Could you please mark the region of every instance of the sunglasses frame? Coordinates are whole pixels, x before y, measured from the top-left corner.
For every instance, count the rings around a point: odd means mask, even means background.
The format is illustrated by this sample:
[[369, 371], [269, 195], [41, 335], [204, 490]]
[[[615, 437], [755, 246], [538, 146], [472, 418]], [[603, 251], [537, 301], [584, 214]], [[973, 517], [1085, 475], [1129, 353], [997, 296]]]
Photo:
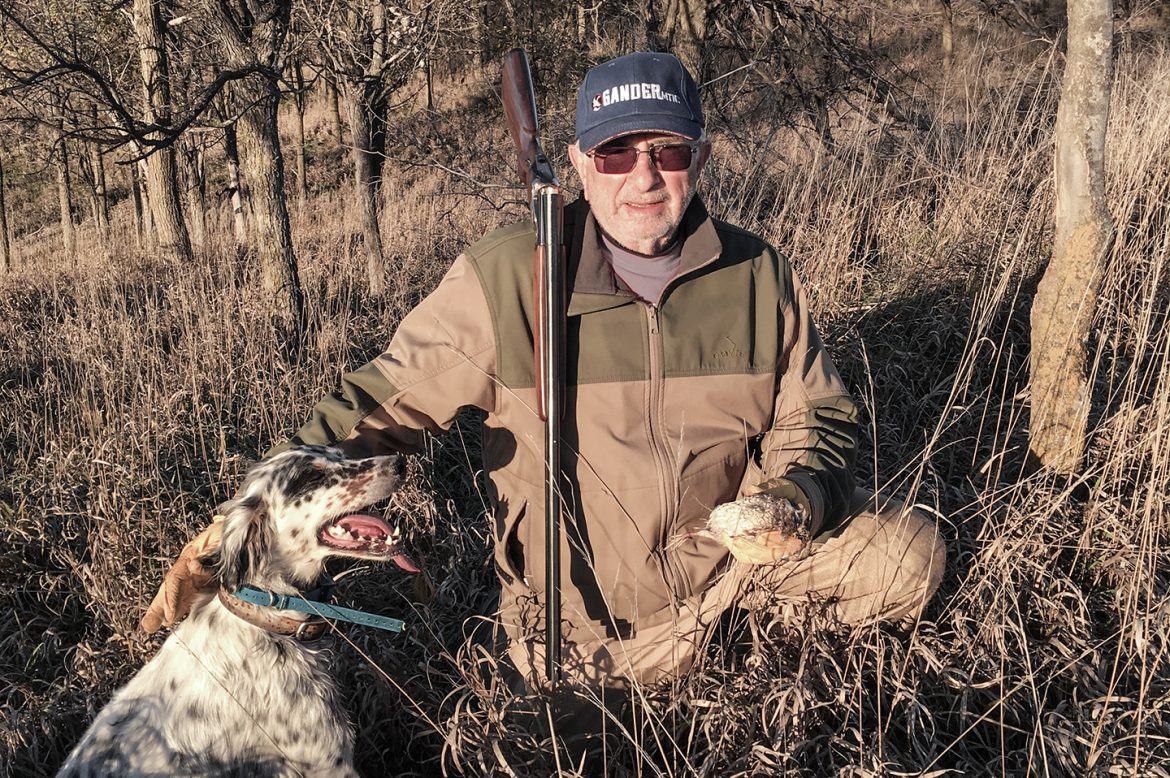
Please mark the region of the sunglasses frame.
[[[618, 147], [608, 152], [593, 150], [586, 153], [593, 160], [596, 171], [603, 175], [624, 175], [630, 173], [637, 165], [638, 157], [643, 154], [648, 155], [655, 169], [664, 172], [679, 172], [689, 170], [694, 163], [696, 153], [703, 144], [696, 142], [674, 142], [654, 145], [644, 150], [629, 146]], [[675, 168], [663, 168], [659, 158], [660, 150], [673, 147], [684, 147], [690, 150], [690, 159], [685, 167]], [[602, 169], [605, 159], [628, 151], [634, 153], [633, 163], [624, 171], [609, 172]]]

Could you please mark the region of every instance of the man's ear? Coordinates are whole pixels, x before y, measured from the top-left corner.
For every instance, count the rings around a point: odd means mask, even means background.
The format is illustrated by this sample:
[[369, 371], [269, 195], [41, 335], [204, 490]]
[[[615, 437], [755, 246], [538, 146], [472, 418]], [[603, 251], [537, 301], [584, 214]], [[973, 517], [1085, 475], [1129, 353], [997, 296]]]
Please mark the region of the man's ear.
[[710, 142], [706, 141], [700, 145], [698, 151], [699, 155], [697, 160], [696, 175], [701, 174], [710, 157], [712, 148]]
[[248, 495], [225, 502], [219, 510], [225, 517], [221, 544], [218, 550], [218, 575], [221, 586], [232, 592], [245, 582], [266, 550], [269, 541], [266, 518], [263, 502], [258, 495]]
[[580, 150], [578, 142], [575, 142], [568, 147], [570, 160], [577, 173], [582, 186], [582, 194], [588, 202], [589, 194], [587, 172], [587, 166], [592, 164], [592, 162], [585, 153]]

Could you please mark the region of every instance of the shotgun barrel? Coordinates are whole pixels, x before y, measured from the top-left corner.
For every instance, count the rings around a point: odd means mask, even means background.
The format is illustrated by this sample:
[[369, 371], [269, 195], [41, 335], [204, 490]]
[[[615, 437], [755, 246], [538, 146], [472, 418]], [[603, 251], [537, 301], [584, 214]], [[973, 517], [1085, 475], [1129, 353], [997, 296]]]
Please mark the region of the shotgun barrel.
[[545, 598], [546, 637], [545, 673], [550, 684], [557, 683], [561, 674], [560, 553], [561, 526], [564, 510], [562, 480], [560, 426], [563, 410], [565, 318], [565, 294], [563, 228], [563, 193], [558, 180], [539, 143], [539, 126], [530, 67], [524, 50], [516, 47], [507, 54], [504, 61], [501, 90], [507, 123], [517, 154], [517, 173], [528, 193], [535, 229], [533, 292], [534, 369], [539, 417], [545, 422], [544, 449], [544, 485], [546, 532], [546, 565]]

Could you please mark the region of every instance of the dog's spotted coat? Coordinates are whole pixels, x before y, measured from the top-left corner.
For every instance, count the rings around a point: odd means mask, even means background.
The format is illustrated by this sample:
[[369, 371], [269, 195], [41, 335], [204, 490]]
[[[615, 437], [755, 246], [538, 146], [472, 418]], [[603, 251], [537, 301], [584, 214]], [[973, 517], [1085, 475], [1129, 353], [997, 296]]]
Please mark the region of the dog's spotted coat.
[[[353, 776], [352, 735], [328, 667], [329, 652], [256, 627], [232, 615], [213, 594], [200, 595], [188, 618], [178, 626], [157, 654], [103, 709], [60, 770], [60, 776]], [[229, 589], [245, 583], [289, 595], [310, 587], [321, 576], [326, 558], [334, 555], [386, 559], [397, 549], [340, 549], [323, 542], [323, 528], [334, 519], [360, 509], [394, 492], [400, 476], [396, 456], [347, 461], [336, 449], [306, 447], [290, 450], [252, 468], [238, 498], [221, 507], [226, 518], [218, 562], [221, 582]]]

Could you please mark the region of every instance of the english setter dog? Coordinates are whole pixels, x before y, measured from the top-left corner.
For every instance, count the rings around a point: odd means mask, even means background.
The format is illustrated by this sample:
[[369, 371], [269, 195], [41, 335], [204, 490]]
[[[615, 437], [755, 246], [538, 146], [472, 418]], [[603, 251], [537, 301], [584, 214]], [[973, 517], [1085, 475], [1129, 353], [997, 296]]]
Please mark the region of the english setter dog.
[[225, 522], [217, 561], [221, 590], [199, 596], [188, 618], [180, 623], [157, 654], [102, 710], [59, 771], [59, 776], [356, 776], [352, 763], [353, 737], [328, 666], [329, 654], [304, 640], [325, 631], [324, 621], [295, 612], [246, 604], [228, 593], [245, 584], [290, 596], [313, 586], [323, 572], [326, 559], [335, 556], [395, 562], [406, 570], [417, 571], [398, 545], [399, 533], [379, 517], [359, 511], [395, 491], [401, 476], [397, 456], [347, 461], [337, 449], [301, 446], [252, 467], [238, 497], [221, 506]]

